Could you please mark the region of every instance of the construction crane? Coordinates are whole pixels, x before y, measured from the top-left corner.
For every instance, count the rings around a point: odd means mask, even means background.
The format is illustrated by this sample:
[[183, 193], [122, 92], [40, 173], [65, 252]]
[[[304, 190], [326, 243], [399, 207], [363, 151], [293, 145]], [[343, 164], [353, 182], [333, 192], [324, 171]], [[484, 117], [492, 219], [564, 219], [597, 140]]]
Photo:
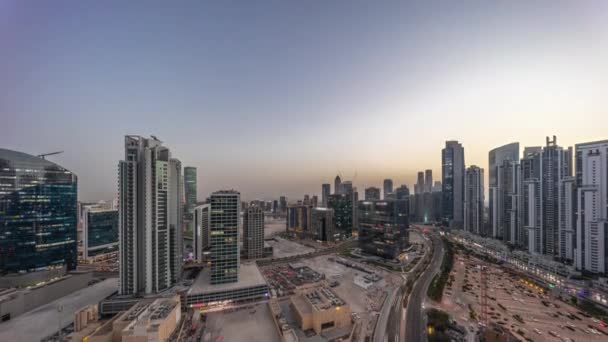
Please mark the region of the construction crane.
[[38, 157], [44, 159], [45, 159], [46, 156], [55, 155], [63, 153], [65, 151], [55, 151], [57, 152], [53, 152], [41, 154], [36, 157]]
[[488, 298], [487, 291], [487, 274], [488, 268], [486, 264], [481, 262], [480, 269], [480, 312], [480, 319], [479, 321], [483, 323], [486, 328], [488, 325], [488, 311], [487, 296]]

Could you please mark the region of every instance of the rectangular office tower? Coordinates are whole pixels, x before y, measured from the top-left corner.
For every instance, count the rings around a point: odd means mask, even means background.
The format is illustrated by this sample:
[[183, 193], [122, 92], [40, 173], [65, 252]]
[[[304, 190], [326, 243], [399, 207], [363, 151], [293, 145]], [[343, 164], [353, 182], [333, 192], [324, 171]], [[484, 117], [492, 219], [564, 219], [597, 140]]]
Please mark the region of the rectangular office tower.
[[464, 147], [457, 141], [447, 141], [442, 152], [442, 214], [443, 220], [447, 222], [451, 228], [461, 229], [464, 223], [463, 217], [464, 213], [464, 180], [465, 170]]
[[182, 255], [182, 235], [181, 231], [182, 207], [181, 163], [176, 159], [172, 159], [168, 148], [162, 146], [162, 142], [154, 137], [149, 139], [138, 136], [125, 136], [125, 159], [119, 162], [119, 241], [120, 269], [119, 290], [120, 294], [152, 294], [171, 287], [181, 277]]
[[464, 229], [472, 233], [479, 235], [481, 234], [483, 227], [484, 194], [484, 170], [476, 166], [471, 166], [465, 170], [465, 184], [464, 221]]
[[365, 189], [365, 200], [370, 200], [368, 201], [375, 200], [380, 200], [380, 189], [376, 187], [369, 187]]
[[210, 218], [210, 209], [211, 205], [207, 203], [194, 207], [193, 216], [194, 225], [193, 234], [193, 259], [197, 262], [203, 262], [203, 254], [208, 250], [210, 245], [209, 240]]
[[608, 267], [608, 173], [608, 140], [595, 142], [576, 144], [576, 170], [577, 204], [576, 251], [575, 264], [577, 269], [599, 274], [606, 274]]
[[312, 235], [310, 229], [312, 206], [308, 205], [288, 205], [287, 210], [286, 231], [301, 238], [311, 238]]
[[184, 167], [184, 178], [185, 200], [185, 208], [188, 215], [191, 216], [197, 201], [197, 171], [196, 167]]
[[504, 204], [505, 194], [510, 189], [504, 189], [503, 186], [506, 181], [501, 176], [500, 172], [501, 168], [506, 169], [505, 162], [519, 162], [519, 143], [515, 142], [494, 149], [490, 151], [488, 156], [489, 194], [489, 213], [488, 211], [490, 231], [486, 235], [507, 241], [511, 240], [505, 236], [508, 234], [509, 227], [505, 227], [505, 223], [503, 219], [507, 214], [510, 207]]
[[251, 207], [250, 205], [244, 213], [243, 218], [243, 254], [248, 259], [262, 258], [264, 253], [264, 211], [259, 207]]
[[215, 284], [238, 282], [239, 252], [238, 236], [239, 228], [240, 193], [233, 190], [224, 190], [215, 192], [210, 197], [210, 227], [209, 232], [210, 236], [211, 262], [210, 284]]
[[322, 184], [322, 202], [321, 206], [323, 207], [327, 207], [327, 202], [331, 192], [330, 185], [329, 183], [326, 183]]
[[392, 179], [385, 179], [383, 182], [383, 198], [386, 199], [388, 195], [392, 193], [393, 191], [393, 183]]
[[408, 246], [408, 204], [406, 200], [395, 200], [381, 201], [377, 201], [359, 201], [358, 206], [359, 235], [358, 238], [360, 247], [364, 252], [389, 259], [394, 259]]
[[502, 164], [498, 166], [497, 173], [497, 182], [493, 194], [497, 200], [493, 209], [497, 209], [497, 216], [493, 217], [498, 220], [498, 229], [494, 232], [498, 233], [494, 237], [502, 240], [514, 246], [525, 247], [524, 238], [521, 227], [521, 212], [520, 208], [521, 202], [521, 170], [519, 160], [503, 160]]
[[354, 207], [355, 203], [353, 194], [334, 194], [329, 197], [328, 203], [328, 207], [334, 210], [334, 222], [336, 229], [336, 233], [342, 238], [347, 238], [352, 236], [353, 228], [353, 217], [355, 212]]
[[108, 256], [111, 253], [116, 253], [118, 249], [118, 228], [119, 217], [118, 210], [105, 209], [101, 207], [93, 206], [85, 206], [83, 210], [83, 230], [82, 243], [83, 257], [85, 260], [94, 259], [102, 259], [104, 255]]
[[335, 225], [333, 220], [334, 214], [334, 210], [327, 208], [313, 208], [311, 215], [311, 230], [314, 235], [314, 239], [325, 242], [330, 242], [335, 240]]

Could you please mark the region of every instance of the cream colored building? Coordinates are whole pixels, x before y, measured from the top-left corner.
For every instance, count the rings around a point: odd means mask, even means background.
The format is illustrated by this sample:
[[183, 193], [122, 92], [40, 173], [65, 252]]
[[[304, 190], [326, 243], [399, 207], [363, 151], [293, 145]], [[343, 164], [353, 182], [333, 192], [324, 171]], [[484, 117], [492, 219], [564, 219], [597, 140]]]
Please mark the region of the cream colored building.
[[305, 330], [312, 329], [318, 334], [327, 329], [334, 328], [343, 328], [351, 325], [351, 313], [350, 306], [347, 304], [332, 291], [328, 288], [324, 287], [309, 289], [305, 290], [298, 294], [291, 297], [291, 307], [300, 329]]
[[121, 342], [135, 342], [164, 341], [171, 335], [178, 325], [181, 318], [181, 307], [179, 297], [177, 296], [173, 298], [163, 298], [154, 300], [152, 303], [140, 303], [130, 310], [124, 313], [114, 324], [115, 337], [117, 330], [120, 330]]

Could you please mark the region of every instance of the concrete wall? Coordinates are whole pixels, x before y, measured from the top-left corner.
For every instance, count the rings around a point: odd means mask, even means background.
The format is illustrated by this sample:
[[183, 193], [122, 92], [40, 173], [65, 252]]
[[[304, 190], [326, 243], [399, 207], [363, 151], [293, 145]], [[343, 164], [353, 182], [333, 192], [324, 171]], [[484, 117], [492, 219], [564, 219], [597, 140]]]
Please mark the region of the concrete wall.
[[66, 266], [56, 269], [40, 271], [36, 272], [30, 272], [22, 274], [11, 274], [0, 277], [0, 288], [14, 288], [12, 287], [20, 288], [28, 286], [32, 286], [38, 283], [52, 279], [52, 278], [64, 276], [66, 273]]
[[71, 273], [65, 278], [37, 288], [25, 289], [18, 290], [4, 301], [0, 303], [0, 317], [8, 313], [12, 319], [24, 313], [46, 304], [88, 286], [89, 282], [93, 279], [91, 272], [78, 272], [76, 273]]

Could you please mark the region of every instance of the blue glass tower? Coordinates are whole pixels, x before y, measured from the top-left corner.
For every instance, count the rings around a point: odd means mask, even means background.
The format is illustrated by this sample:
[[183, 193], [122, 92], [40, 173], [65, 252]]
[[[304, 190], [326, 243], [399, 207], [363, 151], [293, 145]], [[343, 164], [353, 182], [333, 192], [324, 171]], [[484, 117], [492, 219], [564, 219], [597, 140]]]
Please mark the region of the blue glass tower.
[[23, 153], [0, 148], [0, 274], [39, 271], [63, 267], [70, 271], [77, 267], [77, 177], [73, 173], [58, 165], [44, 159]]

